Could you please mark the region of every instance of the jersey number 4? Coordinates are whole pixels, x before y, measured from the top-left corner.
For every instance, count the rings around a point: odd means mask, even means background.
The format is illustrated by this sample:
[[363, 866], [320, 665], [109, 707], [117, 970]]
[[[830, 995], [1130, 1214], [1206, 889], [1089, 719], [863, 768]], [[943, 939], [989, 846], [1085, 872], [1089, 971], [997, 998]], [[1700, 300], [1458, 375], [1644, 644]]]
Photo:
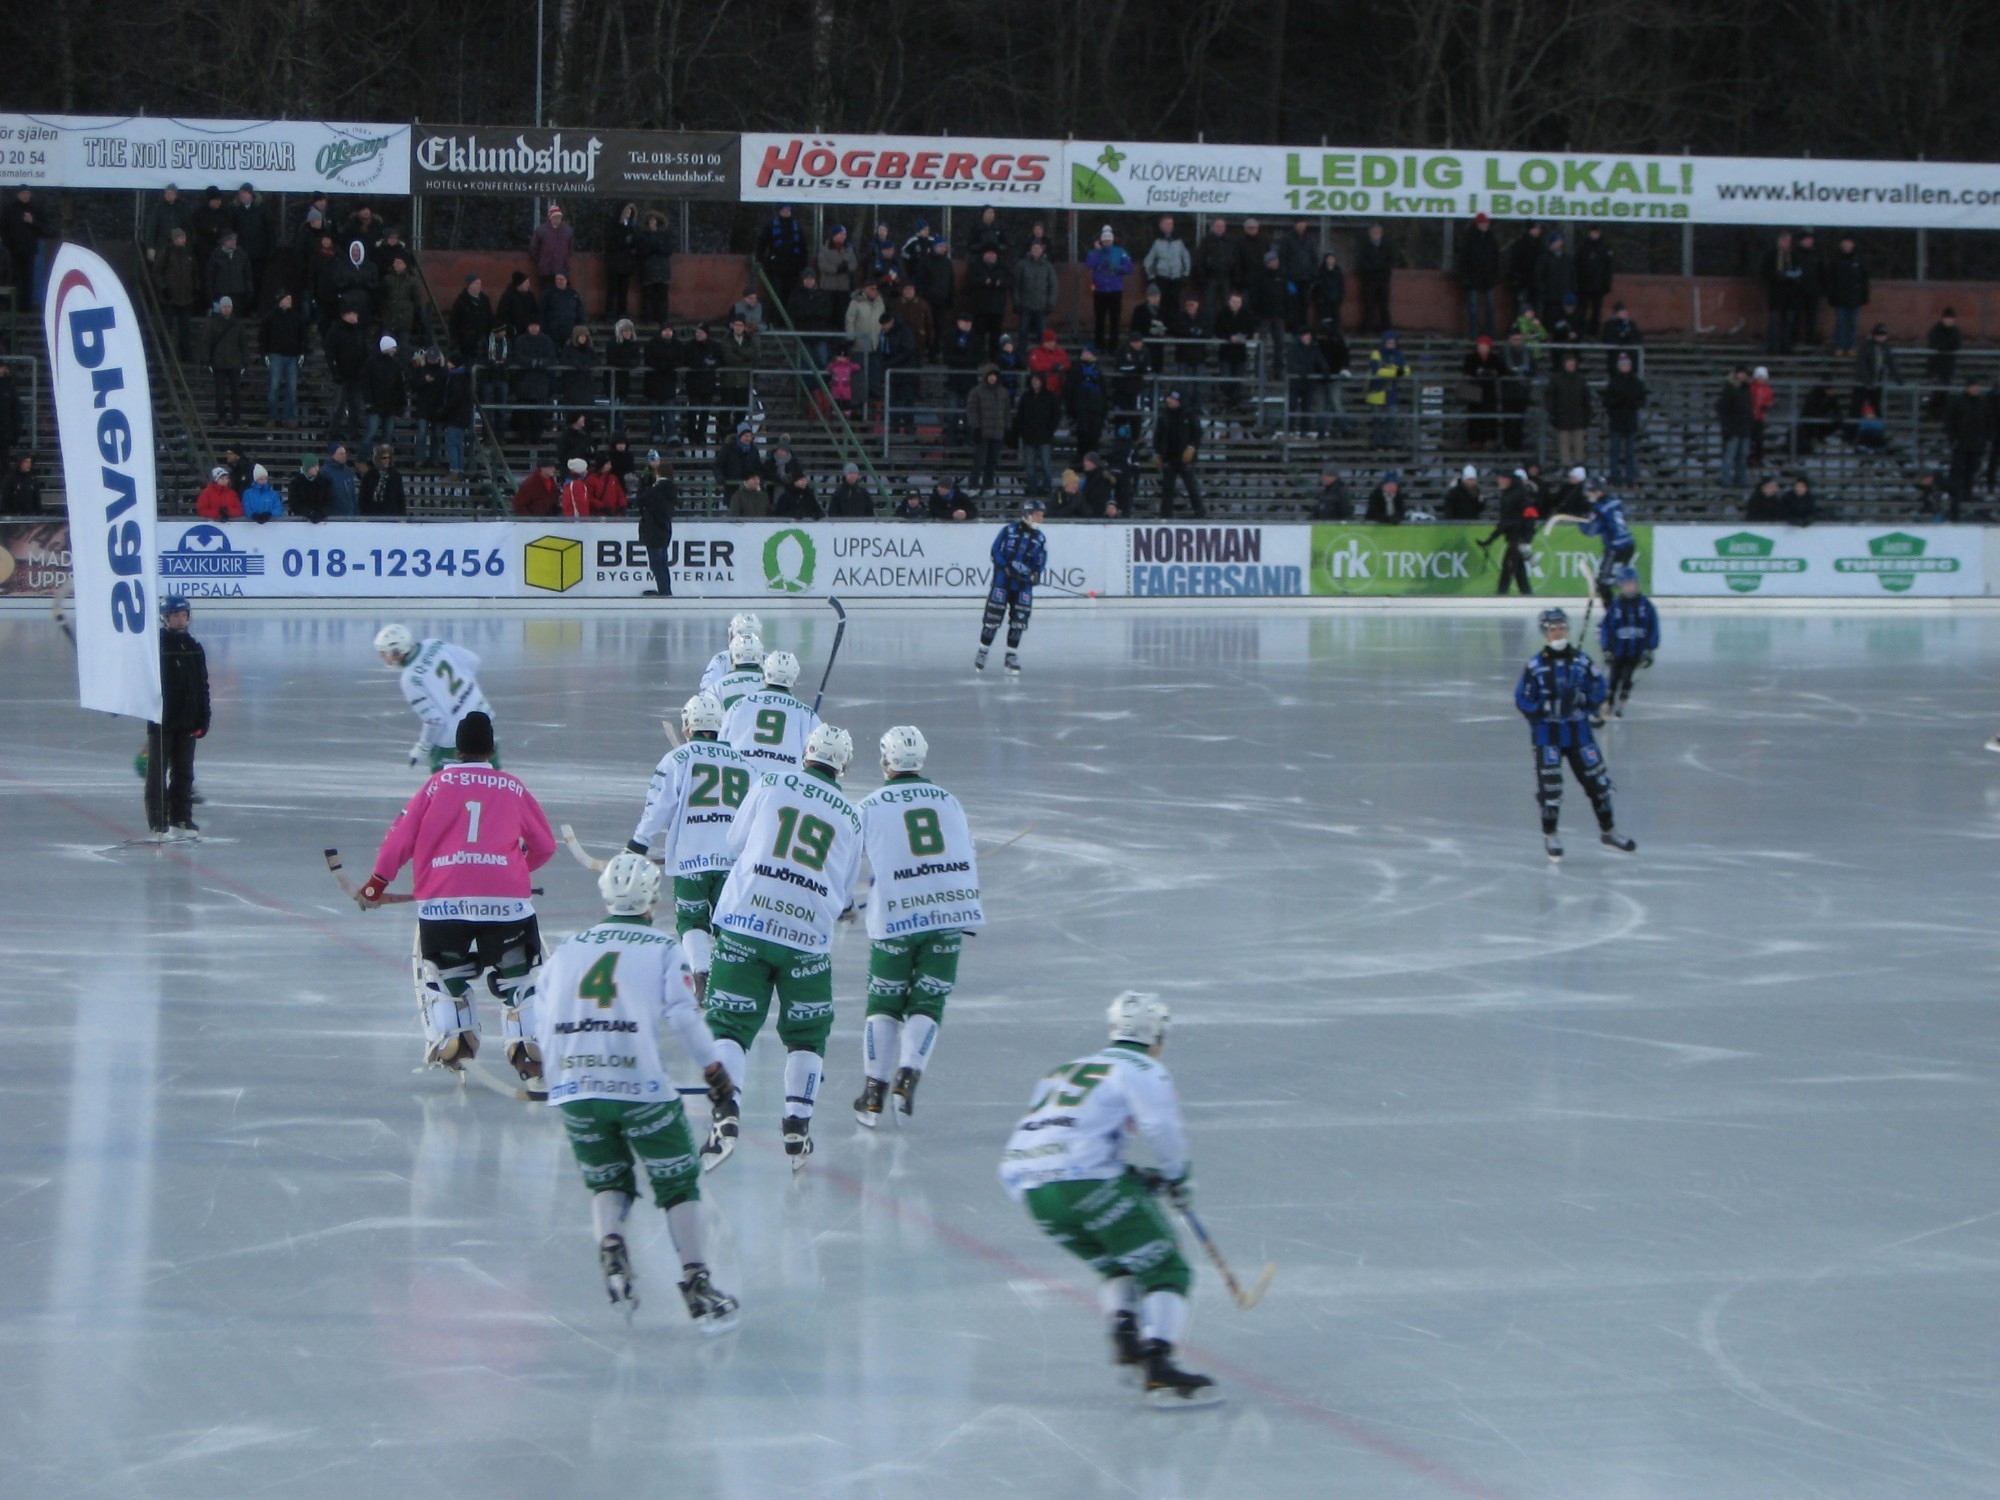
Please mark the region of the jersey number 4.
[[742, 767], [718, 765], [697, 761], [690, 765], [691, 785], [688, 802], [690, 807], [714, 807], [719, 805], [736, 808], [742, 804], [748, 789], [748, 770]]
[[578, 995], [580, 999], [594, 1001], [599, 1009], [609, 1009], [615, 1004], [618, 994], [615, 972], [620, 955], [614, 952], [604, 954], [589, 967], [578, 984]]
[[792, 807], [783, 807], [777, 813], [778, 832], [771, 852], [774, 858], [789, 858], [808, 869], [823, 871], [835, 834], [833, 826], [811, 814], [802, 814], [800, 810]]

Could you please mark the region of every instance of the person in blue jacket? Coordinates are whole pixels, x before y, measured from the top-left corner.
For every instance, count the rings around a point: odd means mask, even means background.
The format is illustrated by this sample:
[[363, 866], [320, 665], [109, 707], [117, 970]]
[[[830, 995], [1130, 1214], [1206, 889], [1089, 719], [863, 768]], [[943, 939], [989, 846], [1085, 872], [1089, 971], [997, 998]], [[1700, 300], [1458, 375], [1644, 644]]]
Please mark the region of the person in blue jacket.
[[1553, 861], [1564, 856], [1558, 830], [1565, 760], [1589, 796], [1600, 826], [1602, 844], [1622, 852], [1634, 852], [1636, 843], [1616, 830], [1609, 772], [1592, 732], [1590, 716], [1608, 696], [1605, 681], [1589, 657], [1571, 642], [1568, 614], [1560, 608], [1549, 608], [1538, 617], [1545, 645], [1525, 666], [1515, 694], [1517, 708], [1529, 722], [1535, 757], [1538, 799], [1546, 852]]
[[980, 644], [975, 659], [975, 669], [984, 670], [990, 648], [1004, 619], [1008, 625], [1005, 667], [1010, 674], [1019, 674], [1018, 648], [1031, 616], [1034, 586], [1047, 564], [1047, 545], [1040, 529], [1047, 506], [1038, 498], [1029, 499], [1020, 518], [1001, 529], [991, 547], [994, 577], [984, 608]]
[[1651, 667], [1660, 639], [1659, 615], [1654, 605], [1640, 590], [1637, 570], [1629, 565], [1619, 567], [1615, 573], [1616, 595], [1608, 601], [1600, 629], [1600, 644], [1609, 669], [1607, 699], [1591, 720], [1598, 728], [1604, 724], [1607, 710], [1612, 717], [1622, 717], [1623, 705], [1632, 690], [1635, 674], [1641, 667]]
[[1636, 554], [1636, 539], [1626, 518], [1622, 500], [1609, 493], [1603, 476], [1592, 474], [1584, 481], [1588, 513], [1581, 517], [1558, 513], [1549, 522], [1551, 527], [1566, 521], [1577, 523], [1585, 535], [1598, 539], [1603, 549], [1595, 582], [1597, 596], [1609, 608], [1613, 595], [1613, 580], [1618, 569], [1631, 563]]

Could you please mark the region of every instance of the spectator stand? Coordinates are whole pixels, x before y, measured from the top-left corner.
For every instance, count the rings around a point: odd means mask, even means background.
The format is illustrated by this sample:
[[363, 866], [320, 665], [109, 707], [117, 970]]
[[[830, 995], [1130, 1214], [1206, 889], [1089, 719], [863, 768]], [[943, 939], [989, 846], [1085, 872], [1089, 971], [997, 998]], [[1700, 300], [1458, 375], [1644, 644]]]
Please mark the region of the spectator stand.
[[[856, 465], [869, 482], [879, 503], [890, 492], [874, 463], [867, 446], [833, 396], [833, 390], [810, 348], [814, 338], [801, 332], [793, 324], [784, 301], [761, 265], [754, 268], [763, 291], [767, 321], [760, 337], [774, 345], [788, 368], [801, 410], [801, 427], [815, 425], [831, 438], [833, 451], [829, 473], [839, 472], [848, 462]], [[844, 334], [833, 333], [821, 342], [844, 343]]]
[[[190, 509], [219, 453], [172, 338], [153, 276], [137, 268], [127, 279], [137, 297], [154, 399], [158, 469], [157, 484], [162, 513]], [[144, 248], [134, 238], [135, 267], [145, 267]]]

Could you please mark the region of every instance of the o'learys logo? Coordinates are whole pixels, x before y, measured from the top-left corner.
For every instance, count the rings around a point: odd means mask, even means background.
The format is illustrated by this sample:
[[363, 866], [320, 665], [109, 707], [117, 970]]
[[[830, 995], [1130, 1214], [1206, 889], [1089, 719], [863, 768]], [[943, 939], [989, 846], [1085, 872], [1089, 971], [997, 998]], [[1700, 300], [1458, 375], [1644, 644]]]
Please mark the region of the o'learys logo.
[[1954, 557], [1925, 557], [1926, 540], [1906, 533], [1892, 532], [1869, 540], [1867, 545], [1871, 555], [1865, 558], [1838, 558], [1834, 565], [1836, 572], [1850, 574], [1874, 574], [1885, 591], [1900, 593], [1910, 591], [1920, 573], [1947, 574], [1960, 571], [1960, 560]]
[[1701, 575], [1721, 575], [1728, 589], [1742, 594], [1758, 591], [1766, 575], [1804, 573], [1807, 567], [1805, 558], [1772, 557], [1776, 545], [1773, 539], [1745, 531], [1720, 538], [1713, 543], [1717, 556], [1713, 558], [1683, 558], [1680, 564], [1682, 572]]
[[765, 543], [762, 558], [767, 587], [771, 591], [797, 594], [809, 591], [814, 581], [817, 565], [816, 547], [810, 535], [802, 529], [788, 528], [775, 532]]

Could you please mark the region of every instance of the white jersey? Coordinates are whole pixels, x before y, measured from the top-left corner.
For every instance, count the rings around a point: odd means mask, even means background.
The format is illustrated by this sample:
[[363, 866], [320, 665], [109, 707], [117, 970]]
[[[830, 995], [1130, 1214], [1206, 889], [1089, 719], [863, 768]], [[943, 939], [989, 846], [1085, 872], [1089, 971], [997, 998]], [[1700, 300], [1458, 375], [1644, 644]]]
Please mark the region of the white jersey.
[[674, 749], [659, 762], [650, 783], [644, 810], [631, 841], [662, 860], [669, 875], [689, 876], [729, 868], [733, 861], [728, 846], [729, 830], [751, 784], [751, 773], [729, 745], [718, 740], [697, 738]]
[[477, 674], [481, 659], [472, 652], [439, 639], [425, 639], [419, 643], [415, 657], [402, 669], [399, 680], [402, 691], [422, 726], [418, 746], [424, 752], [435, 746], [454, 746], [459, 722], [470, 712], [492, 713], [491, 708], [478, 687]]
[[752, 666], [732, 669], [720, 675], [712, 686], [705, 679], [703, 687], [714, 695], [726, 711], [731, 708], [747, 694], [761, 689], [764, 681], [761, 667]]
[[700, 1070], [717, 1060], [713, 1039], [696, 1003], [693, 980], [678, 939], [639, 918], [613, 916], [563, 942], [542, 968], [536, 991], [538, 1034], [550, 1105], [597, 1099], [641, 1103], [678, 1099], [660, 1054], [661, 1028], [666, 1023]]
[[868, 898], [867, 931], [872, 940], [937, 930], [963, 930], [984, 926], [975, 847], [962, 806], [951, 793], [918, 776], [901, 776], [862, 800], [863, 839], [874, 882]]
[[801, 765], [807, 739], [821, 721], [813, 711], [790, 693], [779, 689], [763, 689], [745, 694], [726, 712], [720, 738], [729, 743], [753, 770], [767, 773], [786, 768], [795, 769]]
[[712, 692], [722, 677], [731, 670], [732, 664], [730, 651], [726, 650], [716, 652], [703, 671], [700, 682], [700, 691]]
[[1133, 1043], [1113, 1043], [1099, 1052], [1060, 1066], [1040, 1081], [1028, 1112], [1011, 1135], [999, 1172], [1004, 1186], [1018, 1200], [1030, 1189], [1052, 1182], [1110, 1179], [1125, 1171], [1124, 1149], [1128, 1128], [1134, 1124], [1152, 1152], [1157, 1169], [1170, 1179], [1183, 1176], [1190, 1167], [1186, 1132], [1173, 1080], [1162, 1064]]
[[789, 771], [758, 777], [733, 822], [728, 845], [736, 860], [715, 908], [715, 927], [806, 952], [830, 952], [835, 925], [856, 879], [862, 854], [861, 815], [837, 784], [812, 771]]

